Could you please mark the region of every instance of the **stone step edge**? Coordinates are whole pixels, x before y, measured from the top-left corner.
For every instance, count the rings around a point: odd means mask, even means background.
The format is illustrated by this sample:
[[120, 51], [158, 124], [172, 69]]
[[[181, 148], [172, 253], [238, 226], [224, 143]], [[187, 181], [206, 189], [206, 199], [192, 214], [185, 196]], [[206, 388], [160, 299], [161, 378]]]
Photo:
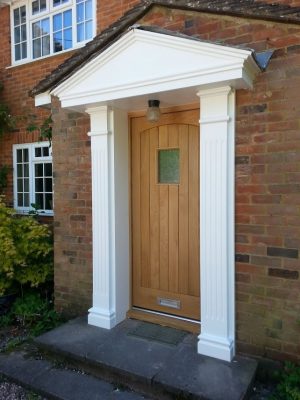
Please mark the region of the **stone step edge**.
[[[39, 395], [47, 397], [50, 400], [74, 400], [74, 395], [70, 393], [70, 381], [77, 384], [77, 390], [79, 385], [81, 390], [91, 386], [91, 382], [93, 388], [100, 389], [103, 394], [103, 400], [112, 399], [111, 394], [118, 390], [115, 385], [85, 373], [83, 374], [79, 371], [66, 368], [61, 368], [55, 367], [49, 359], [38, 359], [31, 358], [20, 348], [8, 354], [0, 354], [0, 360], [5, 358], [14, 357], [10, 366], [4, 365], [0, 362], [0, 377], [5, 379]], [[144, 399], [143, 395], [138, 393], [128, 391], [127, 395], [133, 400], [140, 400]], [[49, 385], [48, 380], [50, 374], [54, 375], [56, 384], [62, 378], [63, 385]], [[28, 374], [22, 372], [27, 363], [29, 370], [35, 372], [28, 379]], [[77, 392], [75, 396], [77, 400], [84, 398]], [[20, 364], [18, 357], [22, 357], [23, 359]]]
[[[174, 400], [174, 398], [193, 400], [200, 400], [200, 398], [188, 392], [179, 391], [176, 387], [162, 385], [160, 382], [154, 381], [155, 376], [150, 380], [142, 376], [124, 370], [119, 368], [113, 367], [103, 362], [90, 360], [83, 356], [74, 355], [68, 351], [57, 349], [53, 346], [39, 341], [35, 338], [34, 343], [42, 354], [48, 359], [53, 360], [60, 361], [68, 367], [72, 369], [73, 368], [83, 371], [89, 375], [115, 385], [121, 385], [128, 389], [138, 394], [150, 397], [159, 400]], [[205, 398], [201, 397], [201, 400], [206, 400]]]

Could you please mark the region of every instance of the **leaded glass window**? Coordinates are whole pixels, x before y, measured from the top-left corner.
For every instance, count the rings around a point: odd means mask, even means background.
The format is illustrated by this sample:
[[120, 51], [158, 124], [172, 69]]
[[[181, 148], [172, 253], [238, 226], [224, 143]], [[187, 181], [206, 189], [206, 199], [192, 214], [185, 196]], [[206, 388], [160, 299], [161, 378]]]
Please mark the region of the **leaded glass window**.
[[180, 149], [158, 149], [158, 183], [165, 184], [179, 184], [180, 180]]

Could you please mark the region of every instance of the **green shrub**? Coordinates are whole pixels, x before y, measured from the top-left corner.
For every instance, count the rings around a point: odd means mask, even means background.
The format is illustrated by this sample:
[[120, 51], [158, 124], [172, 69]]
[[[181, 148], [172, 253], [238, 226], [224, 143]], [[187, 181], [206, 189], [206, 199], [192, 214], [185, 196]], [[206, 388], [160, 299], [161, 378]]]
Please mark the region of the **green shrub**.
[[270, 400], [300, 400], [300, 367], [292, 363], [287, 362], [283, 370], [280, 375], [279, 379], [280, 381], [273, 396], [272, 396]]
[[21, 285], [28, 284], [32, 287], [36, 287], [48, 280], [53, 278], [53, 248], [51, 235], [48, 226], [40, 224], [36, 219], [30, 216], [19, 217], [14, 210], [6, 207], [3, 199], [0, 195], [0, 296], [13, 291], [16, 286]]
[[13, 305], [10, 314], [17, 322], [27, 329], [32, 336], [36, 336], [57, 326], [60, 321], [60, 317], [52, 307], [52, 304], [46, 300], [41, 298], [40, 294], [36, 293], [26, 293], [23, 298], [18, 298]]

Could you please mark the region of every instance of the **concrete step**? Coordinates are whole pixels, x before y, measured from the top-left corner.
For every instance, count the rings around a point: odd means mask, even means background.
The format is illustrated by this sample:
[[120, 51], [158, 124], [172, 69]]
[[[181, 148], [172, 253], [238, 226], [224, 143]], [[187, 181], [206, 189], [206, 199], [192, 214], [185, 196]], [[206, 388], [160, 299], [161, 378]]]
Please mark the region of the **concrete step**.
[[257, 366], [257, 362], [253, 359], [237, 356], [231, 363], [214, 359], [197, 354], [197, 335], [187, 334], [178, 345], [173, 345], [135, 337], [129, 334], [139, 325], [141, 321], [131, 320], [126, 320], [111, 330], [107, 330], [87, 325], [86, 318], [79, 318], [71, 321], [39, 337], [35, 341], [39, 348], [49, 356], [58, 358], [94, 376], [116, 384], [123, 385], [127, 388], [159, 400], [169, 399], [241, 400], [246, 399], [251, 389]]
[[146, 400], [144, 396], [120, 388], [103, 380], [85, 374], [79, 371], [56, 367], [53, 363], [46, 359], [36, 359], [34, 355], [29, 351], [24, 349], [6, 354], [0, 354], [0, 374], [12, 381], [51, 399], [60, 400]]

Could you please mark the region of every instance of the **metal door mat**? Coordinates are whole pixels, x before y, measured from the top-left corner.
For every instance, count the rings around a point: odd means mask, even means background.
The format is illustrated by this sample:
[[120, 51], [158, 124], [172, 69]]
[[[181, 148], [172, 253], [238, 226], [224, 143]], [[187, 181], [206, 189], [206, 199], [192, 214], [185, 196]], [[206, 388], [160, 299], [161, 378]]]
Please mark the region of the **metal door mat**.
[[187, 332], [179, 330], [174, 328], [166, 327], [150, 323], [142, 322], [136, 327], [128, 332], [128, 335], [137, 337], [162, 343], [176, 346], [180, 343], [187, 334]]

